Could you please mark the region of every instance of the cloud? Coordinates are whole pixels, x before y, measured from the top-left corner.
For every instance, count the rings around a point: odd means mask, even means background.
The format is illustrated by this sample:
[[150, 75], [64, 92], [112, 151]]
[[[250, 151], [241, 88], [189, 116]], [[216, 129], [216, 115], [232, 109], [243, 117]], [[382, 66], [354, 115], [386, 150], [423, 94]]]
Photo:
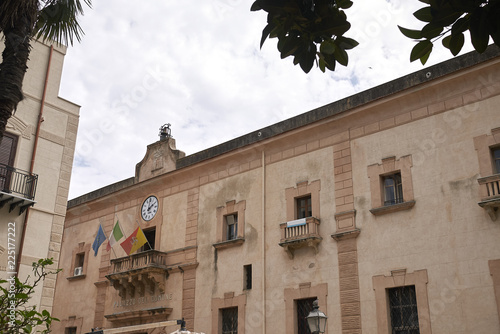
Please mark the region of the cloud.
[[[67, 50], [60, 95], [82, 106], [70, 193], [73, 198], [134, 175], [136, 163], [143, 158], [147, 145], [158, 140], [159, 127], [166, 123], [172, 123], [172, 133], [177, 142], [177, 148], [191, 154], [231, 139], [378, 85], [422, 68], [420, 62], [409, 63], [410, 50], [414, 44], [399, 32], [397, 24], [414, 29], [419, 23], [410, 15], [424, 4], [417, 1], [409, 1], [359, 0], [347, 13], [353, 25], [347, 35], [362, 43], [349, 54], [350, 60], [348, 68], [340, 66], [332, 73], [322, 73], [315, 68], [307, 75], [288, 58], [281, 60], [274, 40], [267, 40], [261, 50], [259, 46], [262, 28], [267, 24], [264, 12], [250, 12], [251, 1], [233, 0], [142, 2], [139, 7], [126, 1], [108, 0], [95, 2], [93, 10], [87, 10], [81, 22], [86, 35], [81, 43]], [[430, 65], [451, 57], [450, 53], [436, 50], [428, 61]]]

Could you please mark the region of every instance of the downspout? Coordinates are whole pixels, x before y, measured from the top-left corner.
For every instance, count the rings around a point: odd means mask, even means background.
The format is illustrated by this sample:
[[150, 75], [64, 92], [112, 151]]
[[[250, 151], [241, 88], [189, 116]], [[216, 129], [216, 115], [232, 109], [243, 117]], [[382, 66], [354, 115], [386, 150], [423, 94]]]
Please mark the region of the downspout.
[[[49, 78], [50, 69], [53, 52], [53, 44], [50, 47], [49, 57], [46, 72], [45, 80], [41, 102], [40, 111], [39, 110], [38, 121], [35, 136], [34, 145], [33, 149], [31, 162], [29, 171], [30, 175], [33, 173], [36, 154], [41, 124], [43, 121], [43, 113], [46, 96], [46, 94]], [[30, 206], [26, 210], [24, 220], [20, 242], [19, 252], [17, 257], [16, 268], [16, 276], [18, 276], [19, 272], [24, 244], [25, 237], [30, 209]]]
[[265, 253], [266, 245], [266, 233], [265, 229], [266, 225], [265, 223], [266, 203], [266, 189], [265, 184], [266, 180], [265, 173], [266, 173], [265, 166], [265, 152], [263, 147], [262, 154], [262, 215], [262, 248], [261, 253], [262, 251], [262, 296], [263, 294], [262, 303], [262, 320], [263, 318], [261, 334], [266, 334], [266, 273], [266, 257]]

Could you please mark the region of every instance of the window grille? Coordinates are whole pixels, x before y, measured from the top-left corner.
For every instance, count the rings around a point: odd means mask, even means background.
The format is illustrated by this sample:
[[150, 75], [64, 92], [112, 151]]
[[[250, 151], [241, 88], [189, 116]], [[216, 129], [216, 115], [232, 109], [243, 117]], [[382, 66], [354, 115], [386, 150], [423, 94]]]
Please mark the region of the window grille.
[[392, 288], [388, 290], [389, 300], [392, 334], [419, 334], [418, 312], [416, 299], [415, 286], [410, 286]]
[[222, 334], [237, 334], [238, 332], [238, 308], [236, 307], [232, 307], [230, 308], [226, 308], [221, 310], [222, 318]]
[[312, 216], [312, 204], [311, 197], [309, 194], [309, 196], [298, 198], [296, 200], [297, 211], [297, 215], [296, 219], [306, 218]]
[[306, 318], [312, 310], [313, 308], [313, 303], [317, 298], [316, 297], [312, 298], [302, 299], [296, 300], [297, 312], [297, 322], [298, 334], [311, 334]]
[[65, 334], [76, 334], [77, 332], [77, 327], [69, 327], [65, 328]]
[[400, 173], [389, 175], [383, 177], [384, 193], [384, 206], [392, 205], [404, 202], [403, 197], [403, 193], [401, 177]]

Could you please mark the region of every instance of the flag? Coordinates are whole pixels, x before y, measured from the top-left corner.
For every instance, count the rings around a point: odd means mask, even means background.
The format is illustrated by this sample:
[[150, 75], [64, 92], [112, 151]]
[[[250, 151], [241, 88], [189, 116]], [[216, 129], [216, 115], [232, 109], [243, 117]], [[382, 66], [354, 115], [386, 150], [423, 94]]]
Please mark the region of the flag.
[[97, 253], [100, 246], [106, 239], [106, 237], [102, 228], [101, 224], [100, 223], [99, 228], [96, 237], [92, 245], [92, 249], [94, 250], [95, 254], [96, 257], [97, 255]]
[[113, 246], [121, 239], [124, 237], [123, 233], [119, 224], [119, 223], [118, 219], [110, 235], [109, 240], [107, 246], [107, 251], [110, 251]]
[[121, 243], [122, 248], [126, 251], [125, 252], [129, 255], [135, 252], [146, 243], [148, 242], [142, 230], [141, 230], [139, 226], [127, 239]]

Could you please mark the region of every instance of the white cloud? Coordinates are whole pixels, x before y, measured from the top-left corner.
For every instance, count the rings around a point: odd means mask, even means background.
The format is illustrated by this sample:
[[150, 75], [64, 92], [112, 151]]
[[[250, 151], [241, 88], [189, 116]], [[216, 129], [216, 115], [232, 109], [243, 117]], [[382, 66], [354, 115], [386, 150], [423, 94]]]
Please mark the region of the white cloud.
[[[262, 30], [266, 23], [266, 15], [262, 12], [250, 12], [251, 1], [235, 0], [185, 1], [171, 0], [150, 2], [146, 0], [139, 5], [123, 0], [94, 1], [94, 7], [81, 19], [85, 35], [82, 43], [69, 48], [66, 57], [60, 96], [82, 105], [75, 161], [71, 183], [70, 199], [134, 175], [136, 163], [143, 158], [147, 145], [158, 140], [158, 128], [165, 123], [172, 123], [172, 133], [179, 149], [191, 154], [285, 119], [335, 101], [422, 68], [420, 62], [408, 63], [412, 43], [398, 31], [397, 24], [410, 28], [418, 27], [418, 21], [410, 15], [424, 4], [417, 1], [409, 1], [359, 0], [346, 12], [354, 27], [346, 34], [362, 43], [349, 53], [350, 62], [347, 68], [338, 65], [337, 71], [323, 74], [316, 67], [307, 75], [298, 66], [294, 66], [291, 57], [281, 61], [274, 40], [267, 40], [261, 50], [259, 46]], [[447, 50], [435, 50], [428, 63], [433, 64], [451, 57]]]

